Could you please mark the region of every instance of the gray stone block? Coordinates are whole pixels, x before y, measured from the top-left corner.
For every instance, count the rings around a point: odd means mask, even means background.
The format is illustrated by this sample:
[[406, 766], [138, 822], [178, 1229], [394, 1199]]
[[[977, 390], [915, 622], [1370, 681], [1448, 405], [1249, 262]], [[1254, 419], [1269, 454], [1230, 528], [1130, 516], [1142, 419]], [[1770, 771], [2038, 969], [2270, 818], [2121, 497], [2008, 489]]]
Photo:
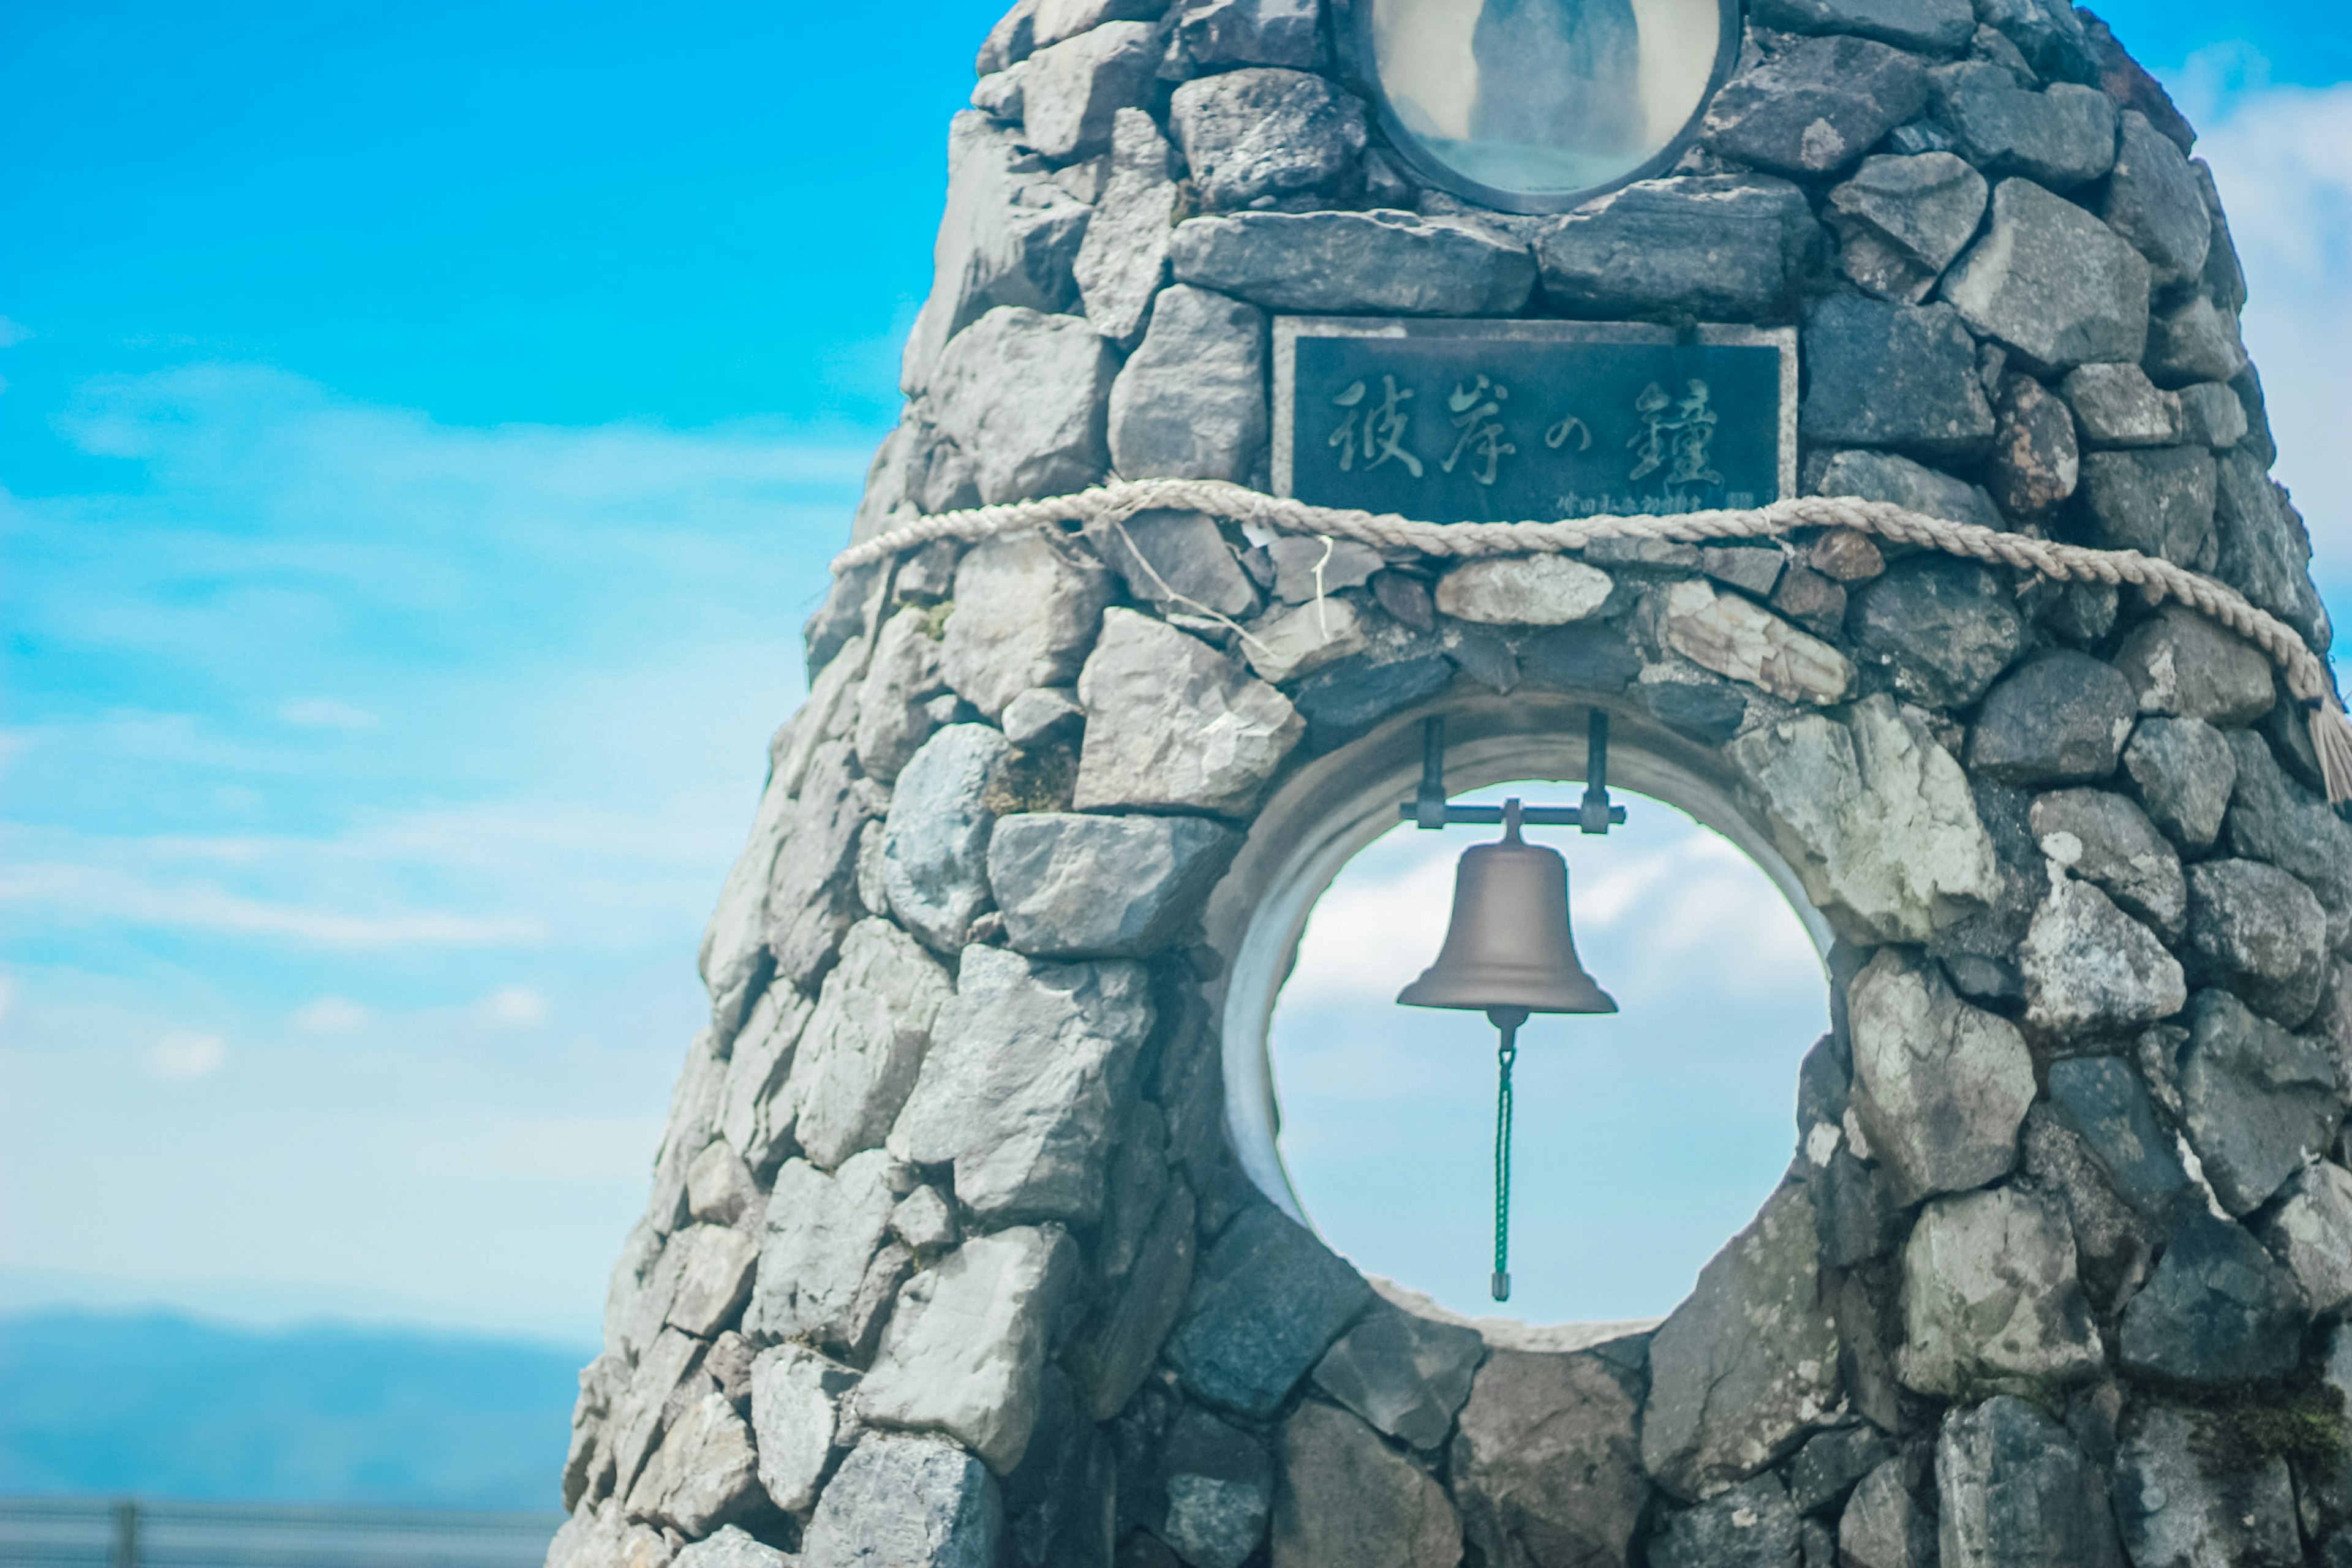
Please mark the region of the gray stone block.
[[1979, 563], [1937, 552], [1924, 552], [1898, 561], [1882, 575], [1862, 585], [1851, 597], [1845, 626], [1858, 662], [1890, 669], [1897, 692], [1910, 700], [1946, 710], [1972, 707], [2024, 648], [2025, 626], [2003, 576]]
[[2075, 416], [2081, 437], [2090, 447], [2102, 447], [2168, 446], [2182, 438], [2182, 418], [2179, 397], [2158, 389], [2137, 364], [2103, 363], [2078, 367], [2065, 377], [2061, 390]]
[[1995, 28], [2014, 45], [2032, 70], [2045, 79], [2084, 83], [2097, 80], [2097, 68], [2081, 16], [2063, 0], [1976, 0], [1975, 9], [1979, 21]]
[[1958, 1000], [1936, 967], [1887, 948], [1872, 960], [1847, 990], [1847, 1018], [1854, 1057], [1853, 1115], [1903, 1205], [1932, 1193], [1967, 1190], [2000, 1177], [2014, 1164], [2016, 1133], [2033, 1096], [2032, 1057], [2012, 1024]]
[[2033, 916], [2019, 956], [2030, 1026], [2059, 1035], [2077, 1035], [2138, 1027], [2175, 1015], [2186, 1004], [2187, 989], [2182, 967], [2150, 929], [2120, 910], [2105, 893], [2087, 882], [2068, 879], [2054, 882]]
[[1196, 1260], [1196, 1202], [1181, 1176], [1172, 1181], [1115, 1294], [1077, 1334], [1063, 1357], [1078, 1382], [1090, 1420], [1104, 1421], [1114, 1417], [1141, 1388], [1188, 1297]]
[[929, 393], [936, 426], [973, 459], [980, 500], [992, 504], [1076, 491], [1101, 479], [1106, 465], [1105, 407], [1118, 364], [1115, 355], [1083, 318], [1045, 314], [1026, 307], [999, 305], [949, 340], [931, 374]]
[[2001, 783], [2023, 784], [2096, 782], [2113, 773], [2137, 711], [2137, 697], [2128, 680], [2112, 667], [2077, 652], [2060, 650], [2033, 659], [2002, 679], [1987, 695], [1969, 739], [1969, 762], [1972, 774]]
[[1938, 68], [1933, 76], [1937, 110], [1970, 162], [1993, 176], [2021, 174], [2052, 190], [2068, 190], [2107, 174], [2116, 157], [2117, 113], [2114, 101], [2095, 89], [2063, 82], [2040, 91], [2021, 88], [2009, 71], [1990, 64], [1972, 61]]
[[1929, 455], [1981, 451], [1994, 434], [1993, 415], [1976, 371], [1976, 344], [1949, 306], [1909, 307], [1842, 294], [1822, 301], [1805, 320], [1802, 345], [1811, 378], [1800, 414], [1801, 432], [1809, 440], [1837, 445], [1896, 447]]
[[2105, 1478], [2063, 1427], [2021, 1399], [2003, 1395], [1947, 1415], [1936, 1448], [1936, 1473], [1939, 1507], [1940, 1568], [2126, 1568]]
[[792, 1568], [793, 1561], [782, 1552], [762, 1542], [737, 1526], [729, 1525], [705, 1540], [688, 1543], [671, 1561], [671, 1568]]
[[1840, 1518], [1835, 1568], [1937, 1568], [1937, 1525], [1935, 1514], [1920, 1503], [1914, 1484], [1914, 1466], [1905, 1458], [1889, 1460], [1862, 1480]]
[[1026, 142], [1047, 160], [1061, 162], [1089, 156], [1109, 148], [1118, 110], [1142, 104], [1163, 52], [1154, 26], [1143, 22], [1114, 21], [1036, 50], [1028, 58], [1024, 84], [1024, 122]]
[[875, 812], [853, 769], [849, 742], [829, 740], [815, 748], [797, 796], [786, 812], [763, 900], [769, 918], [763, 938], [778, 975], [790, 984], [808, 991], [833, 959], [838, 942], [859, 914], [853, 886], [857, 841]]
[[2065, 1210], [2053, 1196], [2017, 1186], [1938, 1198], [1923, 1206], [1903, 1253], [1902, 1296], [1904, 1339], [1898, 1357], [1899, 1376], [1906, 1387], [1948, 1398], [1964, 1398], [1989, 1389], [2024, 1394], [2088, 1379], [2102, 1371], [2104, 1346], [2077, 1279], [2074, 1246]]
[[1848, 34], [1927, 54], [1948, 54], [1967, 43], [1977, 23], [1968, 0], [1759, 0], [1754, 9], [1755, 21], [1765, 26], [1803, 34]]
[[1276, 1493], [1276, 1460], [1262, 1438], [1188, 1405], [1169, 1427], [1145, 1484], [1139, 1510], [1140, 1521], [1196, 1568], [1238, 1568], [1265, 1542]]
[[[2218, 455], [2216, 530], [2218, 554], [2213, 572], [2259, 605], [2290, 624], [2314, 647], [2326, 647], [2329, 640], [2329, 618], [2313, 585], [2309, 571], [2311, 546], [2305, 525], [2283, 489], [2270, 479], [2259, 457], [2244, 449]], [[2201, 388], [2193, 386], [2182, 395], [2185, 399]]]
[[1465, 225], [1425, 222], [1409, 213], [1380, 212], [1251, 213], [1194, 218], [1178, 226], [1171, 247], [1171, 267], [1177, 281], [1229, 293], [1276, 310], [1445, 315], [1513, 314], [1524, 304], [1535, 280], [1535, 262], [1525, 247]]
[[1452, 1447], [1449, 1473], [1467, 1537], [1491, 1563], [1601, 1564], [1627, 1562], [1653, 1492], [1640, 1463], [1637, 1383], [1594, 1353], [1561, 1354], [1496, 1350], [1478, 1371]]
[[2227, 991], [2198, 992], [2189, 1007], [2189, 1044], [2180, 1061], [2179, 1082], [2185, 1125], [2206, 1177], [2223, 1205], [2233, 1215], [2245, 1215], [2268, 1200], [2305, 1161], [2330, 1149], [2343, 1115], [2335, 1065], [2326, 1046], [2257, 1016]]
[[2029, 180], [2009, 179], [1995, 187], [1989, 229], [1948, 271], [1938, 289], [1979, 333], [1999, 339], [2033, 367], [2055, 373], [2086, 362], [2137, 360], [2148, 340], [2149, 268], [2137, 250], [2097, 218]]
[[803, 1536], [800, 1568], [995, 1568], [1003, 1525], [1002, 1503], [997, 1483], [980, 1461], [950, 1441], [937, 1436], [877, 1431], [865, 1435], [827, 1485]]
[[1717, 93], [1706, 111], [1703, 134], [1711, 145], [1733, 160], [1778, 173], [1810, 177], [1829, 174], [1853, 163], [1895, 127], [1916, 116], [1927, 100], [1927, 70], [1916, 57], [1865, 38], [1840, 36], [1800, 40], [1739, 74]]
[[1812, 486], [1813, 493], [1885, 501], [1939, 519], [2003, 530], [2007, 523], [1984, 489], [1895, 453], [1860, 449], [1830, 453]]
[[2215, 467], [2211, 455], [2201, 447], [2166, 447], [2141, 450], [2092, 451], [2082, 458], [2082, 487], [2090, 542], [2103, 549], [2133, 550], [2199, 571], [2214, 564]]
[[1786, 1468], [1790, 1502], [1800, 1513], [1812, 1514], [1839, 1510], [1860, 1481], [1896, 1455], [1894, 1442], [1867, 1423], [1824, 1431], [1808, 1441]]
[[2127, 109], [2122, 112], [2116, 161], [2099, 213], [2110, 226], [2136, 245], [2149, 261], [2158, 284], [2196, 279], [2203, 270], [2211, 238], [2212, 222], [2182, 149], [2155, 129], [2146, 116]]
[[763, 1218], [761, 1256], [744, 1330], [758, 1343], [793, 1338], [860, 1354], [869, 1343], [880, 1307], [863, 1288], [877, 1253], [883, 1250], [893, 1208], [917, 1184], [916, 1173], [879, 1150], [853, 1155], [830, 1177], [803, 1159], [786, 1162], [778, 1173]]
[[2327, 1317], [2352, 1300], [2352, 1173], [2330, 1160], [2308, 1163], [2283, 1186], [2276, 1205], [2259, 1225], [2258, 1235], [2271, 1252], [2294, 1275], [2315, 1317]]
[[880, 1145], [917, 1079], [939, 1009], [953, 993], [948, 973], [909, 936], [887, 921], [869, 918], [854, 927], [843, 944], [841, 962], [827, 977], [804, 1032], [785, 1091], [790, 1100], [794, 1137], [811, 1162], [830, 1171], [852, 1155]]
[[1323, 50], [1318, 27], [1321, 12], [1320, 0], [1181, 0], [1174, 11], [1175, 39], [1188, 59], [1197, 65], [1267, 65], [1310, 68], [1321, 63]]
[[1800, 1568], [1799, 1517], [1789, 1499], [1787, 1485], [1778, 1474], [1766, 1474], [1732, 1488], [1696, 1507], [1664, 1514], [1649, 1540], [1647, 1561], [1652, 1568]]
[[2286, 775], [2268, 743], [2259, 735], [2237, 730], [2224, 735], [2238, 764], [2222, 834], [2232, 854], [2265, 861], [2294, 875], [2312, 889], [2327, 911], [2330, 950], [2342, 952], [2352, 936], [2352, 825], [2346, 824], [2320, 798]]
[[1179, 284], [1159, 292], [1142, 342], [1119, 373], [1108, 395], [1108, 439], [1112, 464], [1123, 479], [1171, 478], [1245, 481], [1262, 459], [1268, 434], [1266, 319], [1259, 308], [1225, 295]]
[[1267, 1205], [1256, 1203], [1232, 1221], [1202, 1259], [1185, 1312], [1164, 1352], [1189, 1390], [1213, 1406], [1259, 1420], [1271, 1415], [1328, 1346], [1372, 1299], [1370, 1288], [1357, 1272], [1307, 1231]]
[[2140, 721], [2122, 756], [2124, 772], [2153, 822], [2189, 851], [2210, 848], [2217, 838], [2234, 784], [2238, 763], [2228, 742], [2210, 724], [2200, 719], [2152, 717]]
[[882, 875], [893, 915], [924, 942], [943, 952], [953, 952], [968, 939], [972, 921], [989, 905], [985, 855], [995, 817], [984, 801], [1009, 762], [1012, 748], [998, 731], [980, 723], [945, 727], [919, 749], [899, 775], [885, 826]]
[[749, 1428], [725, 1395], [706, 1381], [707, 1389], [668, 1419], [660, 1444], [628, 1493], [627, 1510], [634, 1517], [673, 1529], [690, 1538], [708, 1535], [728, 1521], [746, 1515], [764, 1500], [756, 1475], [756, 1458]]
[[842, 1400], [856, 1386], [858, 1373], [799, 1344], [785, 1344], [762, 1352], [752, 1365], [751, 1376], [751, 1421], [758, 1449], [758, 1477], [775, 1508], [803, 1515], [815, 1503], [842, 1421]]
[[2182, 388], [2177, 395], [2181, 411], [2181, 440], [2221, 450], [2237, 446], [2248, 434], [2249, 423], [2243, 405], [2227, 383], [2203, 381]]
[[1102, 1213], [1110, 1135], [1153, 1018], [1148, 979], [1139, 965], [1124, 962], [1064, 964], [1037, 963], [1001, 949], [974, 945], [962, 950], [956, 996], [941, 1008], [920, 1076], [889, 1136], [888, 1146], [907, 1161], [926, 1165], [954, 1163], [956, 1196], [966, 1210], [991, 1223], [1050, 1219], [1088, 1224]]
[[1124, 346], [1132, 344], [1141, 333], [1153, 297], [1167, 277], [1169, 250], [1181, 199], [1174, 175], [1173, 151], [1148, 112], [1139, 109], [1119, 109], [1115, 117], [1107, 181], [1073, 260], [1073, 278], [1087, 317], [1102, 336]]
[[1830, 191], [1827, 219], [1841, 239], [1840, 263], [1846, 275], [1869, 293], [1906, 304], [1919, 304], [1974, 235], [1989, 202], [1990, 185], [1980, 173], [1951, 153], [1929, 153], [1913, 156], [1873, 156], [1864, 160], [1852, 179]]
[[2042, 795], [2032, 805], [2031, 828], [2046, 857], [2101, 887], [2128, 913], [2146, 921], [2168, 939], [2178, 939], [2185, 914], [2186, 895], [2179, 858], [2139, 807], [2125, 796], [2106, 791], [2078, 789]]
[[2150, 316], [2143, 363], [2158, 384], [2176, 388], [2197, 382], [2233, 380], [2249, 366], [2235, 313], [2221, 310], [2205, 295], [2199, 292], [2173, 308]]
[[1598, 319], [1682, 310], [1710, 320], [1756, 321], [1782, 313], [1822, 243], [1822, 232], [1801, 191], [1784, 181], [1753, 176], [1699, 176], [1643, 182], [1597, 199], [1542, 228], [1536, 242], [1548, 307], [1565, 315]]
[[1212, 211], [1242, 208], [1263, 197], [1285, 195], [1329, 186], [1355, 163], [1366, 145], [1366, 121], [1362, 101], [1309, 72], [1270, 67], [1253, 67], [1194, 79], [1175, 89], [1168, 116], [1202, 198]]
[[1384, 1304], [1376, 1308], [1338, 1341], [1314, 1370], [1316, 1386], [1384, 1433], [1425, 1451], [1442, 1448], [1452, 1430], [1454, 1419], [1471, 1392], [1474, 1375], [1486, 1350], [1476, 1331], [1428, 1319]]
[[1301, 1403], [1282, 1426], [1279, 1437], [1285, 1482], [1275, 1498], [1271, 1561], [1282, 1568], [1418, 1568], [1459, 1561], [1464, 1535], [1454, 1506], [1440, 1482], [1387, 1445], [1365, 1424], [1345, 1412], [1309, 1399]]
[[1213, 518], [1193, 511], [1152, 508], [1113, 525], [1107, 518], [1088, 523], [1087, 541], [1126, 582], [1131, 596], [1179, 613], [1205, 611], [1237, 618], [1252, 616], [1260, 605], [1257, 590]]
[[1155, 20], [1167, 9], [1167, 0], [1037, 0], [1033, 26], [1033, 47], [1043, 47], [1082, 34], [1110, 22], [1146, 22]]
[[1299, 738], [1305, 723], [1279, 692], [1237, 669], [1229, 658], [1198, 639], [1150, 617], [1114, 609], [1103, 616], [1103, 633], [1079, 678], [1077, 693], [1088, 714], [1074, 799], [1080, 811], [1126, 807], [1174, 808], [1225, 815], [1245, 813]]
[[2317, 1008], [2328, 971], [2326, 915], [2314, 894], [2292, 876], [2263, 862], [2242, 859], [2220, 859], [2191, 866], [2188, 877], [2188, 948], [2198, 980], [2228, 988], [2263, 1016], [2290, 1029], [2302, 1026]]
[[2019, 518], [2032, 518], [2047, 512], [2072, 497], [2079, 481], [2079, 443], [2073, 416], [2065, 405], [2037, 380], [2021, 374], [2004, 377], [1995, 404], [1996, 433], [1985, 471], [1991, 495], [2001, 508]]
[[1020, 693], [1037, 687], [1066, 686], [1075, 679], [1096, 635], [1113, 589], [1108, 574], [1093, 561], [1055, 547], [1041, 532], [985, 541], [965, 556], [956, 574], [957, 610], [947, 620], [941, 652], [943, 677], [961, 697], [993, 719]]
[[2227, 1563], [2252, 1568], [2289, 1568], [2305, 1561], [2295, 1522], [2291, 1478], [2285, 1459], [2273, 1456], [2242, 1467], [2216, 1467], [2206, 1460], [2201, 1422], [2196, 1412], [2155, 1405], [2133, 1412], [2116, 1458], [2116, 1512], [2135, 1568], [2192, 1568], [2204, 1563]]
[[1038, 957], [1143, 957], [1181, 938], [1241, 844], [1242, 836], [1232, 828], [1201, 818], [1034, 813], [1007, 817], [998, 824], [989, 852], [989, 876], [1012, 947]]
[[2049, 1107], [2059, 1122], [2077, 1136], [2120, 1197], [2151, 1220], [2164, 1215], [2188, 1186], [2188, 1178], [2168, 1134], [2159, 1126], [2143, 1080], [2129, 1064], [2116, 1057], [2081, 1057], [2052, 1063], [2049, 1073]]
[[860, 771], [867, 777], [887, 784], [939, 727], [930, 700], [942, 689], [940, 640], [932, 635], [929, 612], [911, 605], [895, 614], [879, 633], [865, 686], [860, 692], [855, 742]]

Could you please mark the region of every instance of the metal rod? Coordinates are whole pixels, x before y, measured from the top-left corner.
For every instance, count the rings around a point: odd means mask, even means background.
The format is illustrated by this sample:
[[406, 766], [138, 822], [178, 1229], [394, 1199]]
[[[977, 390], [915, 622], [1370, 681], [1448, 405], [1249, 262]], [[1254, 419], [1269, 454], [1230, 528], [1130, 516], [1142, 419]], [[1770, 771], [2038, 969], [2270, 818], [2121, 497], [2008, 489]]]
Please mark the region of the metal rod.
[[1611, 807], [1607, 784], [1609, 716], [1605, 710], [1596, 707], [1591, 710], [1588, 723], [1588, 783], [1579, 808], [1579, 826], [1585, 835], [1605, 835], [1612, 822], [1623, 821], [1623, 809]]
[[[1436, 830], [1451, 825], [1501, 825], [1506, 819], [1500, 805], [1448, 805], [1444, 781], [1444, 725], [1443, 718], [1432, 717], [1424, 720], [1422, 780], [1412, 799], [1400, 803], [1400, 815], [1421, 830]], [[1605, 834], [1611, 826], [1625, 822], [1625, 808], [1609, 804], [1606, 783], [1607, 714], [1597, 709], [1592, 711], [1588, 732], [1588, 754], [1597, 760], [1590, 770], [1593, 778], [1578, 806], [1522, 806], [1519, 819], [1527, 826], [1579, 827], [1585, 834]]]
[[1421, 830], [1441, 829], [1451, 820], [1457, 820], [1447, 807], [1444, 776], [1444, 726], [1443, 718], [1433, 716], [1424, 720], [1423, 772], [1420, 785], [1413, 801], [1405, 804], [1405, 812]]

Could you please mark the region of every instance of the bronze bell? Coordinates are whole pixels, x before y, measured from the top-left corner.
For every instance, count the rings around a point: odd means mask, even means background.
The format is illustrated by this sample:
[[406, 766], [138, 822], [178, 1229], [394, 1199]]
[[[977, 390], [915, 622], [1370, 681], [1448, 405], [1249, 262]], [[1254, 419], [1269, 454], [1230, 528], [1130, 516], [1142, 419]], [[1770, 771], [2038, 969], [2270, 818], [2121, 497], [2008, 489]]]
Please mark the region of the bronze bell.
[[1462, 1010], [1575, 1014], [1615, 1014], [1618, 1005], [1582, 970], [1570, 931], [1566, 861], [1555, 849], [1526, 843], [1520, 834], [1520, 802], [1511, 799], [1504, 806], [1505, 836], [1499, 842], [1472, 847], [1461, 858], [1448, 934], [1434, 963], [1396, 997], [1402, 1005]]

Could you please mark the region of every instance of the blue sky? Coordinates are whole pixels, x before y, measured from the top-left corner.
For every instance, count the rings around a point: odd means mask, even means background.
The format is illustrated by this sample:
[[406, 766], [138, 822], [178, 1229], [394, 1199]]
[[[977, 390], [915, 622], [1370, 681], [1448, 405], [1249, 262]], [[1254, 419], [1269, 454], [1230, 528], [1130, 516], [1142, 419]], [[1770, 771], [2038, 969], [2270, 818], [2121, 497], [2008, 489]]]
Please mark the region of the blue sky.
[[[993, 5], [142, 5], [26, 0], [0, 18], [0, 1303], [155, 1300], [268, 1321], [326, 1312], [587, 1340], [677, 1061], [701, 1010], [691, 953], [759, 787], [763, 740], [799, 694], [797, 633], [894, 403], [896, 346], [927, 284], [945, 131]], [[2333, 6], [2139, 1], [2108, 18], [2200, 121], [2255, 284], [2246, 331], [2271, 389], [2285, 477], [2310, 515], [2340, 614], [2352, 550], [2335, 377], [2352, 344], [2352, 32]], [[1787, 1152], [1756, 1136], [1694, 1182], [1759, 1192]], [[1622, 1103], [1652, 1151], [1689, 1136], [1654, 1093], [1629, 1081]], [[1315, 1110], [1309, 1073], [1293, 1094], [1292, 1126], [1345, 1131], [1340, 1110]], [[1476, 1154], [1486, 1111], [1472, 1093], [1444, 1131]], [[1343, 1182], [1318, 1212], [1336, 1237], [1360, 1232]], [[1689, 1217], [1675, 1256], [1704, 1257], [1722, 1227]], [[1367, 1024], [1301, 996], [1334, 1038]]]

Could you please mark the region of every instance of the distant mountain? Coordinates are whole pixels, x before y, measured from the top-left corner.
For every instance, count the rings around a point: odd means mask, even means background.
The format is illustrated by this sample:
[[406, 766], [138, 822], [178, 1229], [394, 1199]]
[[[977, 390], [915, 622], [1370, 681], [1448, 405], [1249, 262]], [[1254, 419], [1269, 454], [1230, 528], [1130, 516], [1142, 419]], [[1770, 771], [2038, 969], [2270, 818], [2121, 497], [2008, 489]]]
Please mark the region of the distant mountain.
[[75, 1310], [0, 1315], [0, 1493], [134, 1493], [151, 1497], [512, 1509], [554, 1508], [578, 1369], [593, 1352], [486, 1338], [327, 1325], [273, 1331], [242, 1329], [161, 1312], [113, 1314]]

